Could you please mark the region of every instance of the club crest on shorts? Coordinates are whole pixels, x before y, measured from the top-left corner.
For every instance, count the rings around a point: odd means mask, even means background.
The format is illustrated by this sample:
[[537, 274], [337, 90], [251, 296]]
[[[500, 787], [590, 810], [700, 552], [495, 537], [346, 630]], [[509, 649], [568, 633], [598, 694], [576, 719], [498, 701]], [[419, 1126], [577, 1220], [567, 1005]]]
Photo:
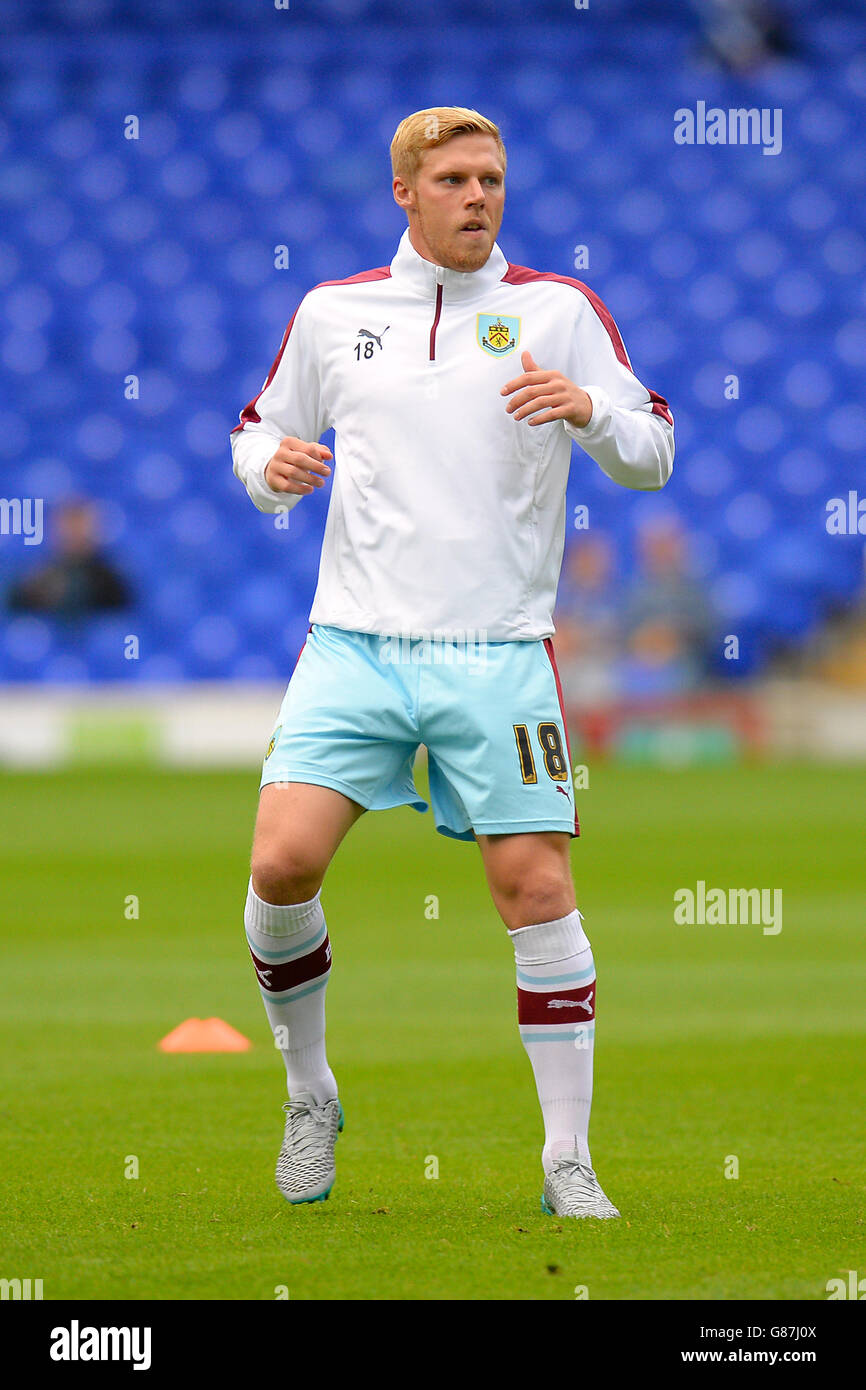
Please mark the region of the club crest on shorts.
[[477, 314], [477, 343], [488, 353], [497, 357], [505, 356], [514, 351], [518, 345], [520, 334], [520, 318], [516, 317], [486, 314]]
[[265, 762], [270, 757], [273, 751], [282, 726], [278, 726], [275, 730], [270, 740], [265, 757]]

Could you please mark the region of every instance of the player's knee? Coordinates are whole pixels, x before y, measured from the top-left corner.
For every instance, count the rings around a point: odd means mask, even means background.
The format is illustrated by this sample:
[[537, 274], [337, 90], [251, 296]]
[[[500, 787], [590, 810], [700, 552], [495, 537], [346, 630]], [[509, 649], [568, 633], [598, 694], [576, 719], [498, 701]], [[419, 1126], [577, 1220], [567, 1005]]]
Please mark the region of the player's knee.
[[573, 910], [574, 894], [570, 878], [554, 872], [545, 872], [510, 880], [501, 892], [509, 917], [521, 926], [556, 920]]
[[276, 904], [286, 904], [306, 902], [312, 899], [321, 887], [326, 866], [320, 863], [316, 857], [289, 850], [280, 851], [270, 847], [253, 850], [251, 874], [254, 891], [264, 901]]

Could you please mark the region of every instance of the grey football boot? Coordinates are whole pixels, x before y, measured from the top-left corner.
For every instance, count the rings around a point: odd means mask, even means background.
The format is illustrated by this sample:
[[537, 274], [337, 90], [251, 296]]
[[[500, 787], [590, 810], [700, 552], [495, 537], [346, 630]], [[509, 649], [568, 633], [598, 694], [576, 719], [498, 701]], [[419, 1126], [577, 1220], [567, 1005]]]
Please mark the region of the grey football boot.
[[276, 1167], [276, 1183], [283, 1196], [293, 1205], [327, 1200], [336, 1178], [334, 1147], [344, 1124], [343, 1109], [338, 1097], [318, 1106], [312, 1093], [300, 1092], [282, 1106], [286, 1113], [285, 1134]]
[[579, 1160], [579, 1154], [575, 1151], [560, 1155], [545, 1178], [543, 1194], [541, 1200], [542, 1210], [548, 1214], [566, 1217], [591, 1217], [606, 1219], [619, 1217], [620, 1213], [605, 1195], [592, 1168]]

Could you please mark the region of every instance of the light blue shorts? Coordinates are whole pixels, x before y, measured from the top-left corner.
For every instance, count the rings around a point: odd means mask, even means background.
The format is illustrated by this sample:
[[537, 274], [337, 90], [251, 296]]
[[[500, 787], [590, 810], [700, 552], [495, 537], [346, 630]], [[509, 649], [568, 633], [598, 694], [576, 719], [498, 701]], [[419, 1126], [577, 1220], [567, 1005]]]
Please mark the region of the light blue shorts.
[[261, 785], [279, 782], [311, 783], [336, 789], [368, 810], [380, 810], [406, 804], [421, 812], [429, 808], [414, 786], [413, 767], [419, 745], [427, 747], [430, 796], [437, 830], [449, 837], [470, 841], [477, 835], [555, 830], [578, 835], [569, 744], [551, 640], [494, 642], [415, 640], [362, 633], [316, 624], [311, 627], [285, 695], [263, 766]]

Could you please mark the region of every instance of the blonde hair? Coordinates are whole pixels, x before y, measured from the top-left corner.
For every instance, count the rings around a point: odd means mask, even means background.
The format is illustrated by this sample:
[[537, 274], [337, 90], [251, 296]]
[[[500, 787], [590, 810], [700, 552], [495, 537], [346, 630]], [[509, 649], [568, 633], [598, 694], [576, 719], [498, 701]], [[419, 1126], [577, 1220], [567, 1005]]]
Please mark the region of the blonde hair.
[[408, 186], [413, 186], [423, 154], [426, 150], [443, 145], [456, 135], [477, 133], [489, 136], [496, 142], [504, 172], [506, 164], [506, 153], [499, 129], [494, 123], [473, 109], [458, 107], [436, 107], [416, 112], [403, 119], [398, 126], [390, 147], [393, 176], [399, 178]]

